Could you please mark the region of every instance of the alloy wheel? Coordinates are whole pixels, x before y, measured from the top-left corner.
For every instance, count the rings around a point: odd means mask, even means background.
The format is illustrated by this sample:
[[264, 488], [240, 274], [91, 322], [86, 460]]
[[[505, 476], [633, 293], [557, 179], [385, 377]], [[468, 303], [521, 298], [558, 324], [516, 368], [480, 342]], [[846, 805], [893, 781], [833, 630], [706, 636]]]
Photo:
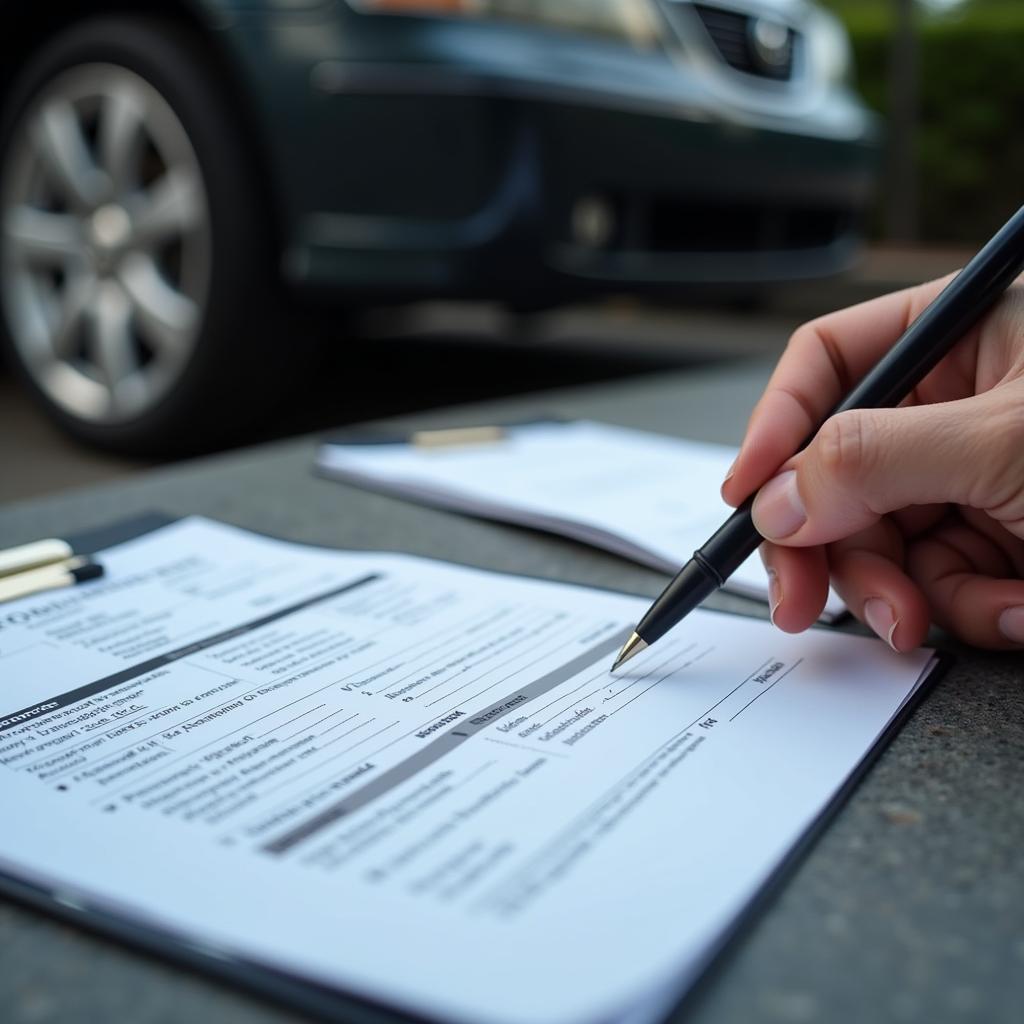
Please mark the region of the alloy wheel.
[[0, 262], [7, 327], [20, 360], [41, 391], [66, 414], [93, 424], [116, 424], [135, 419], [155, 407], [179, 380], [196, 347], [207, 303], [211, 258], [211, 230], [208, 199], [196, 153], [178, 116], [156, 89], [136, 73], [121, 66], [99, 63], [75, 66], [52, 79], [23, 112], [9, 140], [0, 197], [3, 226]]

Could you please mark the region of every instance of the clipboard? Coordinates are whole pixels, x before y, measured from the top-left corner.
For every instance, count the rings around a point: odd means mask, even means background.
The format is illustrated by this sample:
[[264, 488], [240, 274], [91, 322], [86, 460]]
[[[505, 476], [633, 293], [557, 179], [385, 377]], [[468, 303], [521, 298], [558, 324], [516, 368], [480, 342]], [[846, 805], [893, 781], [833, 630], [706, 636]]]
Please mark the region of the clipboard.
[[[10, 871], [0, 871], [0, 896], [139, 952], [164, 960], [320, 1019], [365, 1024], [437, 1024], [438, 1018], [416, 1015], [396, 1006], [311, 981], [195, 941], [172, 930], [138, 922], [129, 915], [116, 914], [91, 905], [59, 889], [44, 888]], [[730, 927], [702, 958], [696, 983], [688, 976], [665, 1002], [664, 1021], [674, 1021], [692, 1005], [728, 965], [729, 955], [743, 939], [747, 929], [771, 904], [830, 823], [910, 716], [954, 662], [949, 653], [937, 653], [936, 660], [924, 669], [928, 675], [857, 764], [847, 779], [789, 850], [757, 894], [734, 919]], [[75, 543], [98, 551], [133, 540], [177, 521], [177, 517], [153, 512], [73, 535]]]

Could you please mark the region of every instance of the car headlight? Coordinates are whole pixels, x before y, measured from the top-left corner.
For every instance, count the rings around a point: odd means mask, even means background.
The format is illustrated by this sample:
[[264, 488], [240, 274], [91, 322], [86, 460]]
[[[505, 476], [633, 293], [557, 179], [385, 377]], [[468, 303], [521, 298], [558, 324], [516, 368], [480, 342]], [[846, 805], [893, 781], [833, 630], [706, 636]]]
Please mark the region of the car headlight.
[[487, 17], [534, 23], [567, 30], [601, 34], [629, 40], [640, 45], [650, 45], [658, 37], [658, 26], [649, 0], [349, 0], [353, 7], [364, 12], [375, 13]]
[[816, 9], [814, 16], [807, 28], [813, 66], [821, 77], [830, 82], [839, 83], [848, 82], [852, 79], [853, 67], [852, 52], [848, 34], [842, 23], [833, 15], [821, 9]]

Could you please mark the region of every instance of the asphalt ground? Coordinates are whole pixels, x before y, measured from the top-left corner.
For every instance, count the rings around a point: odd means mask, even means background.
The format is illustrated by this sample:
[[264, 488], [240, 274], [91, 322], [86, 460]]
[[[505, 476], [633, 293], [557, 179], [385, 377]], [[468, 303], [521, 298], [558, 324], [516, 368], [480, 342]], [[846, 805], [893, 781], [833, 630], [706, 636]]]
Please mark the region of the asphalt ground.
[[[787, 319], [710, 311], [635, 310], [630, 307], [568, 310], [522, 320], [488, 307], [429, 307], [399, 312], [379, 311], [358, 325], [335, 329], [328, 314], [307, 325], [324, 351], [315, 373], [289, 396], [271, 418], [246, 434], [247, 443], [329, 429], [355, 422], [490, 398], [659, 372], [782, 349], [791, 325]], [[0, 504], [123, 477], [153, 465], [151, 461], [118, 457], [86, 447], [63, 434], [43, 416], [9, 369], [0, 378]]]
[[[427, 305], [372, 311], [353, 323], [324, 312], [304, 325], [324, 351], [318, 371], [267, 420], [244, 439], [247, 444], [379, 418], [484, 399], [662, 372], [728, 359], [779, 355], [793, 329], [809, 317], [956, 269], [969, 254], [953, 250], [887, 249], [872, 250], [853, 273], [834, 280], [775, 289], [762, 303], [745, 308], [704, 306], [671, 307], [619, 300], [519, 318], [488, 305]], [[123, 477], [153, 465], [151, 461], [118, 457], [83, 446], [60, 432], [41, 414], [9, 370], [0, 368], [0, 505]]]

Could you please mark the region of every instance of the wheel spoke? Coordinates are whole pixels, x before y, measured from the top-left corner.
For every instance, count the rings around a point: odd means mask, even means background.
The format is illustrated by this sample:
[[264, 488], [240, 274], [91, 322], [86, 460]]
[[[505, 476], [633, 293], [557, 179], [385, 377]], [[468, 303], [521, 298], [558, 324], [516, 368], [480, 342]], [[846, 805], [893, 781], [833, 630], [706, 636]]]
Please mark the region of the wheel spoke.
[[131, 205], [130, 210], [133, 222], [133, 240], [141, 246], [153, 246], [172, 238], [185, 234], [203, 223], [203, 203], [200, 183], [194, 173], [178, 168], [169, 170]]
[[70, 258], [80, 256], [82, 249], [81, 227], [79, 219], [73, 215], [51, 213], [23, 203], [9, 209], [4, 220], [5, 239], [14, 252], [15, 258], [27, 263], [50, 265], [61, 264]]
[[138, 163], [141, 156], [144, 139], [143, 127], [145, 114], [142, 103], [133, 90], [127, 87], [113, 89], [105, 98], [101, 110], [99, 128], [99, 154], [100, 166], [108, 176], [115, 194], [121, 195], [138, 184]]
[[132, 304], [120, 286], [107, 282], [99, 293], [92, 310], [91, 322], [92, 330], [90, 354], [108, 391], [111, 408], [116, 410], [119, 395], [124, 385], [139, 369], [131, 329]]
[[140, 253], [133, 253], [120, 267], [119, 278], [132, 303], [136, 326], [157, 349], [169, 356], [181, 356], [187, 352], [198, 321], [198, 306], [194, 301], [172, 287], [161, 274], [151, 257]]
[[36, 119], [34, 135], [38, 153], [55, 187], [60, 189], [68, 203], [79, 211], [89, 210], [103, 201], [109, 190], [108, 178], [96, 165], [88, 146], [75, 108], [69, 101], [55, 99], [48, 102]]
[[5, 310], [13, 343], [36, 384], [64, 412], [85, 422], [124, 424], [145, 413], [177, 386], [198, 342], [204, 316], [212, 262], [210, 213], [204, 178], [187, 130], [158, 89], [129, 68], [94, 63], [56, 73], [11, 137], [14, 162], [4, 180], [5, 202], [0, 214], [0, 252], [5, 268]]
[[96, 298], [97, 281], [93, 276], [88, 274], [81, 274], [72, 279], [64, 290], [51, 336], [51, 343], [54, 354], [57, 358], [67, 360], [76, 356], [80, 329], [83, 325], [86, 315], [93, 311]]

